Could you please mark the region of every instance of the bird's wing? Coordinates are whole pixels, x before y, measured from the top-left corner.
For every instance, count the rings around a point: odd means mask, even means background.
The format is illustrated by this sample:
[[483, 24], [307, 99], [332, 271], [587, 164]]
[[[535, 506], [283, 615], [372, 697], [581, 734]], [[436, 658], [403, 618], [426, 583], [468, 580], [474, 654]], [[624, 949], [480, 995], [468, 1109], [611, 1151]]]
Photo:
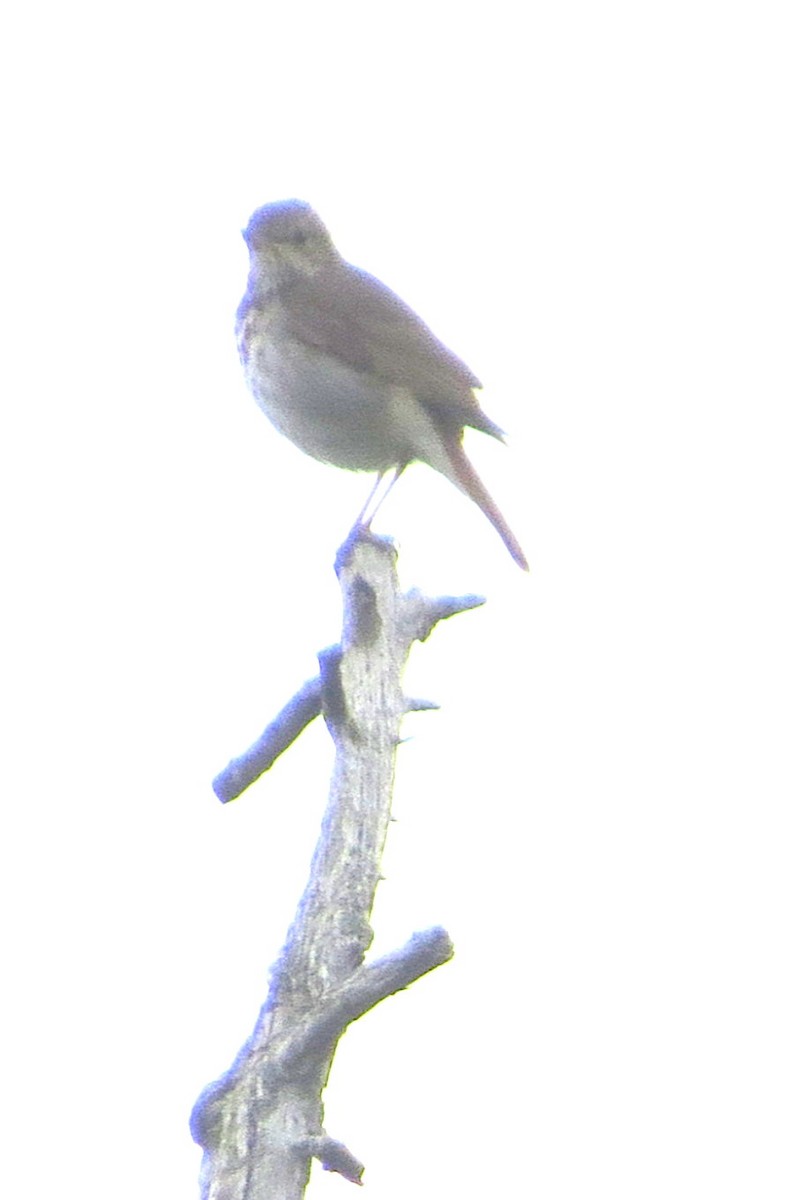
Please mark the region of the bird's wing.
[[466, 424], [501, 438], [501, 430], [484, 414], [472, 392], [482, 385], [467, 366], [435, 337], [426, 324], [394, 293], [374, 277], [347, 264], [332, 264], [309, 279], [300, 279], [283, 292], [283, 316], [288, 334], [344, 361], [357, 370], [373, 372], [387, 382], [410, 388], [436, 418], [454, 430]]

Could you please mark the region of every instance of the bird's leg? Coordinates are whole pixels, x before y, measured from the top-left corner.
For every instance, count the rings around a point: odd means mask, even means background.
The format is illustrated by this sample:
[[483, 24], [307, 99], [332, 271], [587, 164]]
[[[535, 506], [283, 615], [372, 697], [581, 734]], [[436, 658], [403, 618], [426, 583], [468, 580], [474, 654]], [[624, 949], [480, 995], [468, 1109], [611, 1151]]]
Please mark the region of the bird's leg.
[[[396, 481], [403, 467], [394, 467], [379, 472], [366, 500], [337, 555], [337, 571], [342, 563], [347, 560], [354, 545], [359, 539], [361, 534], [369, 529], [370, 524], [380, 504]], [[387, 476], [392, 476], [386, 484]], [[382, 494], [382, 483], [385, 485]]]
[[[363, 528], [368, 529], [379, 508], [403, 471], [405, 463], [383, 471], [379, 473], [364, 505], [355, 522], [354, 528]], [[386, 482], [388, 476], [390, 481]]]
[[353, 528], [355, 530], [362, 527], [367, 527], [370, 523], [365, 519], [379, 488], [388, 471], [380, 471], [377, 475], [367, 498], [354, 523]]
[[378, 508], [404, 469], [405, 464], [379, 472], [366, 501], [337, 556], [338, 563], [346, 557], [350, 548], [359, 538], [362, 531], [368, 530]]

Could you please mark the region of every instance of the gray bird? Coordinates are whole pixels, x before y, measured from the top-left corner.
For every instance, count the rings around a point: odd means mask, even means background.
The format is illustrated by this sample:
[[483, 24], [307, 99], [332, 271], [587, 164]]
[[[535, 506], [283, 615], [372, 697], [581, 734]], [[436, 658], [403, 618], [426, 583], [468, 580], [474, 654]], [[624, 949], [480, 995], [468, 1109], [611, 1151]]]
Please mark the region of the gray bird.
[[237, 339], [247, 381], [255, 399], [278, 430], [307, 454], [337, 467], [398, 475], [412, 461], [423, 461], [441, 473], [478, 505], [497, 530], [515, 561], [525, 570], [529, 567], [520, 545], [465, 454], [461, 443], [466, 425], [503, 440], [502, 431], [484, 414], [473, 393], [481, 384], [468, 367], [436, 338], [423, 321], [382, 282], [344, 261], [319, 217], [308, 204], [294, 199], [265, 205], [253, 214], [243, 234], [250, 254], [248, 286], [237, 313]]

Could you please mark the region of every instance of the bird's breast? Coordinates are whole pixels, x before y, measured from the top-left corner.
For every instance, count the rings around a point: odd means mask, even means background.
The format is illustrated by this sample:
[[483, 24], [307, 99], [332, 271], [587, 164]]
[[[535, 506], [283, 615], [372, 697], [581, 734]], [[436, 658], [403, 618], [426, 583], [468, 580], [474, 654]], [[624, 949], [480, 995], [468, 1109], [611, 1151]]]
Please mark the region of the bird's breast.
[[239, 315], [238, 341], [246, 377], [255, 399], [277, 429], [304, 452], [320, 460], [346, 469], [380, 471], [415, 457], [403, 421], [396, 418], [405, 408], [397, 393], [404, 390], [368, 370], [360, 371], [334, 356], [298, 340], [282, 328], [279, 307], [271, 305]]

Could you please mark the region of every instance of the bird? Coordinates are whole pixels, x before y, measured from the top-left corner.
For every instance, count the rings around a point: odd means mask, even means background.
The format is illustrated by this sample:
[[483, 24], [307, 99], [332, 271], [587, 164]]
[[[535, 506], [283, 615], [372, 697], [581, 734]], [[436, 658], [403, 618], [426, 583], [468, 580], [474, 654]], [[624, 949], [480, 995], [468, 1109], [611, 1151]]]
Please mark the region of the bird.
[[464, 427], [471, 427], [503, 442], [503, 431], [484, 413], [474, 393], [482, 385], [472, 371], [434, 335], [421, 318], [385, 284], [340, 256], [323, 221], [306, 201], [292, 199], [265, 204], [254, 212], [242, 233], [250, 256], [247, 288], [236, 314], [236, 337], [246, 379], [254, 398], [278, 431], [311, 457], [347, 470], [378, 472], [375, 490], [390, 472], [393, 483], [409, 463], [420, 460], [442, 474], [478, 506], [498, 532], [517, 565], [529, 570], [523, 549], [464, 452]]

